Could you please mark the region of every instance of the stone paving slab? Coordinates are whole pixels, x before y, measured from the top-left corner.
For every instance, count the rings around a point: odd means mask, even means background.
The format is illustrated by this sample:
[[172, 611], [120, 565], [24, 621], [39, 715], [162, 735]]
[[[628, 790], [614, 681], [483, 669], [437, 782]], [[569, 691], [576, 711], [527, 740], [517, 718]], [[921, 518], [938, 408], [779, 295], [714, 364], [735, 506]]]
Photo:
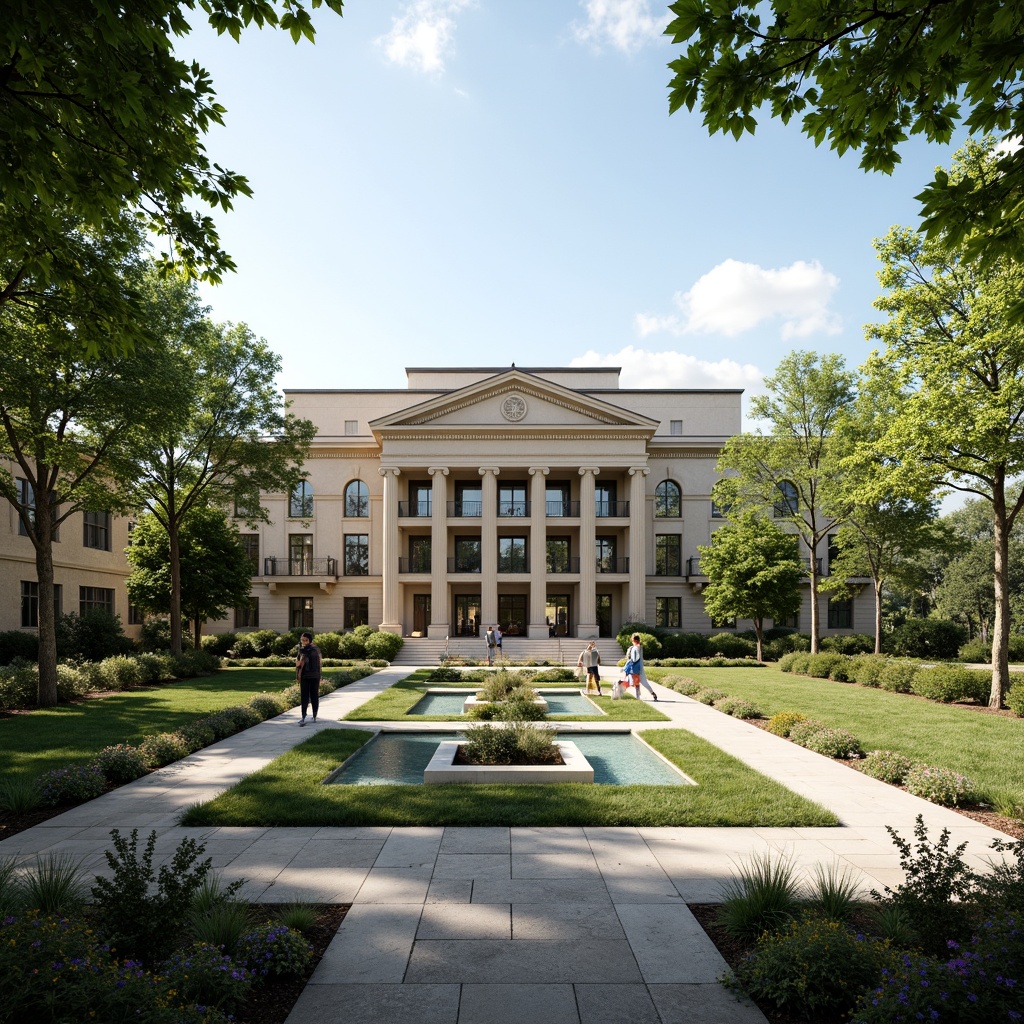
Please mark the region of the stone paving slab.
[[569, 984], [472, 984], [462, 985], [458, 1024], [510, 1024], [515, 1021], [521, 1024], [577, 1024], [580, 1020], [574, 988]]
[[377, 984], [353, 984], [307, 985], [288, 1018], [288, 1024], [321, 1024], [337, 1022], [347, 1024], [389, 1024], [412, 1021], [418, 1024], [459, 1024], [460, 985]]

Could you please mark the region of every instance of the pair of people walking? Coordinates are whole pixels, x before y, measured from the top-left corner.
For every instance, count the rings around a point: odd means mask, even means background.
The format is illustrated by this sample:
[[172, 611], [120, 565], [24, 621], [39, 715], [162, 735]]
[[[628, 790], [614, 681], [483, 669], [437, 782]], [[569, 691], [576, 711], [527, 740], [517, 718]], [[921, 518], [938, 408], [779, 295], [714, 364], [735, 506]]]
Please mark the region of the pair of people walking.
[[646, 676], [643, 665], [643, 650], [640, 640], [640, 634], [634, 633], [631, 638], [631, 645], [627, 653], [624, 668], [625, 682], [627, 687], [631, 685], [634, 687], [636, 699], [640, 700], [640, 689], [641, 685], [648, 690], [654, 701], [658, 700], [657, 695], [650, 684]]

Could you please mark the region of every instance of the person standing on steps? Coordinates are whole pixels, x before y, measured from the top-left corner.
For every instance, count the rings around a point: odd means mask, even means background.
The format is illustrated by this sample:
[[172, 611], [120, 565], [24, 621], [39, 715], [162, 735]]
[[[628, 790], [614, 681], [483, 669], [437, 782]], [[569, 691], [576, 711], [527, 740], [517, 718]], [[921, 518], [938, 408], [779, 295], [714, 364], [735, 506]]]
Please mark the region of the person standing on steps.
[[488, 666], [493, 666], [494, 658], [496, 647], [496, 640], [494, 630], [489, 626], [485, 632], [485, 639], [487, 654], [487, 662]]
[[601, 689], [599, 672], [600, 654], [596, 647], [596, 641], [591, 640], [580, 654], [577, 664], [577, 670], [585, 668], [587, 677], [587, 691], [591, 692], [592, 686], [596, 685], [597, 696], [603, 696]]
[[300, 646], [296, 662], [296, 673], [301, 695], [301, 713], [300, 726], [306, 726], [307, 707], [312, 706], [312, 722], [316, 725], [319, 705], [319, 689], [322, 672], [322, 659], [320, 650], [313, 642], [313, 636], [309, 631], [300, 634]]
[[643, 666], [643, 651], [639, 633], [634, 633], [631, 638], [632, 645], [627, 653], [627, 661], [633, 662], [633, 672], [632, 677], [636, 698], [640, 700], [640, 688], [641, 684], [650, 692], [654, 701], [659, 700], [647, 678]]

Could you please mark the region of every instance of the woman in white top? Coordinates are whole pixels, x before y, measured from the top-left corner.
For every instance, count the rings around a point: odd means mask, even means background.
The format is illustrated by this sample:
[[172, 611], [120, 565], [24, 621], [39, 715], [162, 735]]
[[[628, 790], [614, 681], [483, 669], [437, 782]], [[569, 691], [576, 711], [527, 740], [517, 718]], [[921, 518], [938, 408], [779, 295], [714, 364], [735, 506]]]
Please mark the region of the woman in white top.
[[633, 661], [633, 672], [632, 677], [637, 699], [640, 699], [640, 688], [641, 684], [651, 693], [653, 700], [658, 701], [657, 696], [646, 677], [643, 666], [643, 649], [640, 642], [640, 636], [637, 632], [631, 636], [632, 645], [627, 653], [627, 661]]

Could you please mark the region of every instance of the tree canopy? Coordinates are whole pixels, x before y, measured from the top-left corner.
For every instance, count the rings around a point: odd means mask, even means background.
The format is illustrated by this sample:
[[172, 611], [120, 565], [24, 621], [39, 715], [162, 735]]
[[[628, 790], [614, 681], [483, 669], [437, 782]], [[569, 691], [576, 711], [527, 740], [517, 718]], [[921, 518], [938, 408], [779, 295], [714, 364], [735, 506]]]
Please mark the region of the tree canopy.
[[[860, 151], [862, 168], [890, 173], [900, 158], [899, 149], [912, 135], [947, 144], [961, 124], [976, 136], [1024, 137], [1024, 64], [1021, 60], [1024, 31], [1024, 4], [1019, 0], [950, 0], [937, 4], [915, 0], [846, 0], [825, 4], [812, 0], [725, 0], [680, 0], [670, 6], [675, 17], [666, 30], [686, 52], [671, 63], [670, 110], [699, 108], [710, 132], [753, 133], [762, 107], [785, 123], [799, 116], [803, 132], [818, 145], [826, 141], [836, 152]], [[922, 202], [923, 228], [930, 237], [941, 233], [949, 244], [966, 244], [965, 256], [988, 258], [1001, 252], [1024, 255], [1024, 151], [1008, 152], [980, 175], [954, 180], [941, 169], [918, 198]]]

